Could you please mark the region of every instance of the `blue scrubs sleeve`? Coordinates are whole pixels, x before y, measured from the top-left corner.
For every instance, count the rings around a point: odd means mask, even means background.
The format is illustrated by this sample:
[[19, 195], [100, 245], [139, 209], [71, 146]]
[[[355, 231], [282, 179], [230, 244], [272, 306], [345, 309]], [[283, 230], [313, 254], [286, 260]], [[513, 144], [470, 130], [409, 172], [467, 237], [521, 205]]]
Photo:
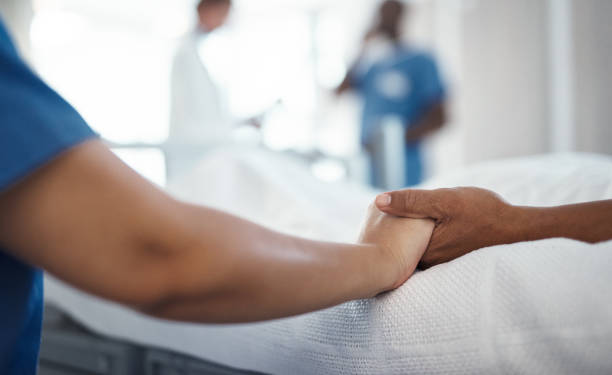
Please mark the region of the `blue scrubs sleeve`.
[[423, 56], [419, 76], [421, 81], [420, 90], [420, 94], [424, 105], [428, 105], [440, 101], [444, 99], [446, 94], [446, 90], [442, 81], [438, 67], [434, 59], [428, 56]]
[[[20, 58], [0, 19], [0, 192], [4, 191], [40, 167], [52, 160], [62, 152], [79, 143], [96, 136], [74, 109], [36, 76]], [[20, 261], [12, 256], [4, 249], [0, 248], [0, 375], [35, 375], [37, 371], [38, 354], [40, 344], [43, 303], [43, 284], [42, 271]]]
[[63, 151], [83, 141], [97, 136], [77, 112], [53, 90], [43, 83], [21, 59], [11, 41], [0, 19], [0, 191], [4, 190], [47, 162]]

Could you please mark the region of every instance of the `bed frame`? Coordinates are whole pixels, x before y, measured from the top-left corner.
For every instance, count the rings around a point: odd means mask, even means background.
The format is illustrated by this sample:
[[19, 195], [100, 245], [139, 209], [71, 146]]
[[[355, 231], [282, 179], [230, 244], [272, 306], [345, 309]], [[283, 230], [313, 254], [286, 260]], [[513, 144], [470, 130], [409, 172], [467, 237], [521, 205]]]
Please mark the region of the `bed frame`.
[[39, 375], [191, 375], [257, 375], [258, 373], [234, 369], [206, 361], [160, 349], [141, 346], [95, 334], [73, 320], [54, 306], [46, 305], [42, 343], [40, 354]]

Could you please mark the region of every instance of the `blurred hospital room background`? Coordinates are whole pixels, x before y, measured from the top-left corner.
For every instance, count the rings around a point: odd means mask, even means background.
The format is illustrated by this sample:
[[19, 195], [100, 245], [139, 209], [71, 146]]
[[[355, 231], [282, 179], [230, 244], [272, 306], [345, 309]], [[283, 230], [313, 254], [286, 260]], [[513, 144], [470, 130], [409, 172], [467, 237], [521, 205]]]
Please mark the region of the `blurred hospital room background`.
[[[32, 68], [74, 107], [122, 160], [177, 199], [222, 210], [283, 233], [329, 242], [355, 242], [368, 207], [381, 190], [397, 189], [424, 181], [423, 189], [472, 185], [490, 189], [517, 206], [552, 206], [612, 199], [612, 0], [232, 0], [231, 10], [214, 7], [229, 0], [206, 0], [212, 7], [204, 18], [200, 0], [0, 0], [0, 15]], [[489, 248], [420, 273], [395, 292], [288, 319], [229, 326], [190, 324], [149, 318], [129, 309], [75, 289], [45, 273], [45, 315], [39, 375], [225, 374], [349, 374], [512, 373], [585, 374], [612, 373], [611, 242], [592, 246], [571, 240], [553, 239]], [[469, 230], [485, 239], [503, 235], [481, 225]], [[585, 226], [593, 220], [576, 214]], [[202, 273], [210, 273], [210, 265], [202, 264]], [[263, 249], [257, 236], [248, 239]], [[307, 285], [295, 295], [310, 293]], [[237, 238], [252, 234], [234, 231]], [[546, 219], [541, 226], [557, 226]]]
[[[612, 106], [609, 101], [612, 96], [612, 2], [606, 0], [414, 0], [403, 33], [408, 41], [434, 55], [446, 88], [447, 125], [424, 141], [425, 177], [484, 160], [558, 152], [578, 151], [612, 154]], [[211, 77], [227, 99], [227, 109], [233, 118], [256, 118], [258, 127], [240, 126], [233, 130], [233, 138], [249, 147], [256, 145], [306, 159], [315, 177], [327, 181], [351, 180], [367, 183], [367, 163], [359, 142], [361, 101], [354, 93], [336, 97], [333, 93], [359, 54], [360, 46], [380, 2], [376, 0], [235, 0], [228, 23], [200, 41], [199, 53]], [[183, 35], [195, 29], [195, 0], [0, 0], [0, 10], [27, 59], [45, 80], [79, 110], [92, 127], [111, 143], [118, 155], [139, 172], [163, 187], [167, 182], [165, 148], [169, 136], [172, 97], [171, 78], [173, 59]]]

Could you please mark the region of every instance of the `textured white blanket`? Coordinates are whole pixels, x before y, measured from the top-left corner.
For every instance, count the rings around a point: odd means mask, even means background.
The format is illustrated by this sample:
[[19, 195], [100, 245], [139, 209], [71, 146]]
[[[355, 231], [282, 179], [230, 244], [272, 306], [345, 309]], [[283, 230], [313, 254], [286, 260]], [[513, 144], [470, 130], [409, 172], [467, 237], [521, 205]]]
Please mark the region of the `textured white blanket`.
[[[96, 331], [136, 342], [170, 349], [235, 367], [277, 374], [423, 374], [493, 373], [608, 374], [612, 372], [612, 242], [590, 245], [563, 239], [541, 241], [489, 248], [415, 275], [398, 290], [372, 300], [356, 301], [319, 312], [277, 321], [249, 325], [213, 326], [172, 323], [154, 320], [86, 295], [50, 279], [46, 289], [47, 298]], [[174, 192], [187, 199], [220, 207], [286, 231], [331, 240], [353, 240], [364, 211], [375, 192], [347, 185], [326, 185], [315, 182], [295, 163], [259, 153], [227, 153], [207, 158], [195, 174], [174, 187]], [[583, 154], [490, 163], [430, 182], [428, 186], [478, 185], [495, 190], [514, 203], [548, 205], [612, 197], [612, 160]]]

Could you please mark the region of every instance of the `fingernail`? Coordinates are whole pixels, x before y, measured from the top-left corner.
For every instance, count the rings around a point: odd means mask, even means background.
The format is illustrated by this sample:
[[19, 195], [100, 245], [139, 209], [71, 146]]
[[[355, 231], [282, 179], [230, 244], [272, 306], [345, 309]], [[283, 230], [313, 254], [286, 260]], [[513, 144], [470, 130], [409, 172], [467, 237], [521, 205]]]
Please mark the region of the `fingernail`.
[[380, 207], [389, 206], [391, 203], [391, 196], [388, 194], [380, 194], [376, 199], [376, 204]]

